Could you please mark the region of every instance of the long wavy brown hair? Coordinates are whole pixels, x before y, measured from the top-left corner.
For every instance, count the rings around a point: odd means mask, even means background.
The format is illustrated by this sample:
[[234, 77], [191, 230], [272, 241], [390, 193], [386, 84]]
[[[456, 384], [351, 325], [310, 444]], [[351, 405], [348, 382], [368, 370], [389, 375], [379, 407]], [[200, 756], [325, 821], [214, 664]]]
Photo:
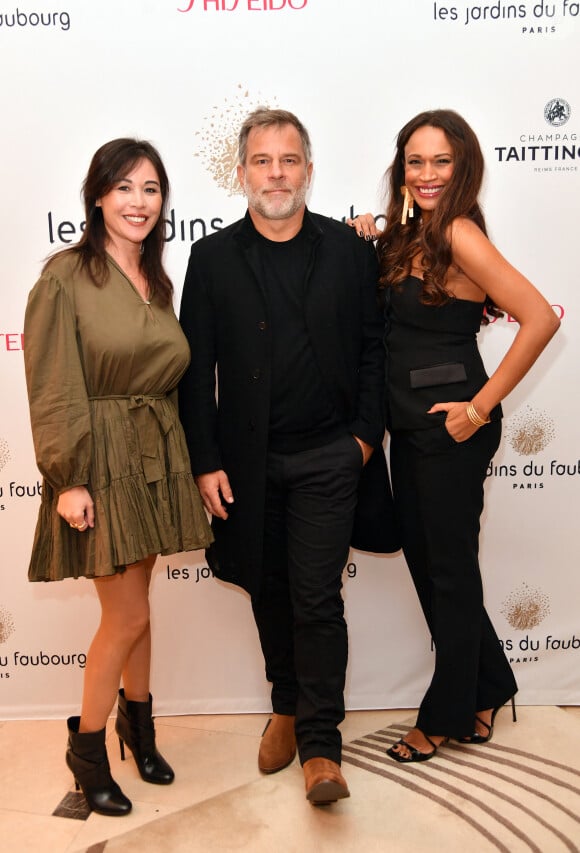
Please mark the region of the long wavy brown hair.
[[[451, 223], [459, 216], [473, 220], [486, 235], [485, 221], [478, 199], [484, 172], [484, 160], [478, 140], [473, 130], [459, 114], [451, 110], [438, 109], [421, 113], [409, 121], [398, 133], [395, 156], [385, 175], [387, 190], [386, 227], [377, 243], [381, 267], [380, 287], [398, 286], [410, 273], [413, 259], [420, 255], [423, 273], [422, 303], [438, 307], [454, 298], [446, 289], [447, 274], [452, 262], [451, 244], [447, 236]], [[412, 135], [419, 129], [426, 126], [442, 129], [453, 151], [454, 163], [452, 175], [428, 221], [424, 223], [419, 215], [408, 219], [406, 224], [401, 224], [403, 201], [401, 189], [405, 184], [405, 149]], [[495, 317], [503, 315], [490, 298], [486, 297], [482, 321], [486, 325], [488, 315]]]
[[76, 255], [81, 269], [87, 272], [93, 283], [100, 288], [105, 284], [109, 276], [106, 249], [107, 235], [101, 207], [96, 203], [111, 190], [119, 180], [126, 177], [144, 158], [151, 163], [158, 175], [162, 200], [162, 209], [157, 223], [142, 243], [142, 252], [140, 258], [140, 268], [149, 285], [151, 299], [155, 294], [162, 305], [168, 304], [172, 298], [173, 286], [163, 266], [162, 258], [165, 241], [164, 228], [169, 196], [169, 180], [161, 158], [155, 147], [146, 141], [129, 138], [118, 138], [104, 144], [94, 154], [82, 187], [82, 194], [85, 210], [85, 229], [79, 242], [59, 252], [50, 258], [47, 265], [51, 263], [52, 259], [66, 253]]

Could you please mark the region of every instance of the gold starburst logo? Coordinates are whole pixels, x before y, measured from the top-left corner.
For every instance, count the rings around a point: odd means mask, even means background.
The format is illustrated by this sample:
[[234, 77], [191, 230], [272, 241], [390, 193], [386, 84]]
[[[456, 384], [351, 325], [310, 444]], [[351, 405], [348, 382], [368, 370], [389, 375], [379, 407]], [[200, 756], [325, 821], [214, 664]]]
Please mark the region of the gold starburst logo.
[[4, 607], [0, 606], [0, 643], [5, 643], [15, 630], [15, 627], [12, 615], [7, 611]]
[[535, 410], [528, 406], [522, 413], [511, 418], [506, 427], [506, 438], [517, 453], [525, 456], [534, 455], [546, 449], [555, 436], [555, 430], [554, 421], [544, 412]]
[[5, 466], [10, 460], [10, 450], [7, 441], [0, 437], [0, 471], [2, 471]]
[[213, 107], [210, 115], [203, 117], [204, 125], [195, 135], [198, 139], [198, 146], [194, 156], [199, 157], [219, 187], [226, 190], [229, 196], [244, 194], [237, 178], [238, 152], [238, 136], [241, 125], [249, 113], [260, 106], [275, 107], [276, 103], [270, 104], [263, 98], [254, 99], [239, 83], [239, 94], [233, 99], [225, 98], [223, 104]]
[[527, 630], [537, 627], [546, 617], [550, 611], [549, 598], [539, 589], [534, 589], [524, 583], [508, 596], [501, 609], [509, 624], [516, 630]]

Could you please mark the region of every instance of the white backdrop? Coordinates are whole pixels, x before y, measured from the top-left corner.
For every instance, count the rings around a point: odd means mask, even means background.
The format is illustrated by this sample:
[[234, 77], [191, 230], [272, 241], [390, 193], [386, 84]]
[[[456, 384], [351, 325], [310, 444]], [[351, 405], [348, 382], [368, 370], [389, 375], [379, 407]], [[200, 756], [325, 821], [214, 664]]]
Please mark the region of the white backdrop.
[[[499, 248], [543, 291], [563, 320], [561, 331], [540, 362], [507, 401], [504, 440], [489, 474], [481, 561], [488, 609], [516, 669], [522, 703], [580, 703], [580, 580], [577, 547], [580, 298], [576, 283], [580, 146], [579, 4], [567, 1], [445, 5], [431, 0], [118, 0], [6, 3], [0, 0], [1, 233], [0, 402], [0, 718], [64, 716], [78, 709], [84, 657], [98, 618], [98, 605], [90, 581], [29, 585], [26, 572], [40, 489], [29, 428], [22, 355], [25, 300], [48, 252], [78, 238], [83, 215], [78, 192], [93, 151], [107, 139], [136, 134], [158, 145], [173, 185], [166, 257], [178, 303], [191, 241], [242, 216], [246, 204], [231, 182], [237, 129], [247, 112], [262, 103], [295, 111], [310, 129], [314, 145], [315, 173], [310, 208], [337, 218], [368, 210], [381, 211], [380, 178], [392, 156], [394, 135], [411, 116], [424, 109], [450, 106], [463, 114], [478, 133], [488, 165], [484, 202], [490, 233]], [[158, 560], [152, 589], [154, 632], [153, 690], [158, 713], [261, 711], [270, 708], [262, 663], [247, 595], [210, 577], [202, 552]], [[412, 707], [421, 699], [432, 665], [430, 644], [402, 556], [380, 558], [353, 552], [345, 574], [345, 597], [351, 637], [346, 704], [351, 708]], [[492, 370], [513, 337], [516, 323], [505, 317], [481, 333], [486, 364]]]

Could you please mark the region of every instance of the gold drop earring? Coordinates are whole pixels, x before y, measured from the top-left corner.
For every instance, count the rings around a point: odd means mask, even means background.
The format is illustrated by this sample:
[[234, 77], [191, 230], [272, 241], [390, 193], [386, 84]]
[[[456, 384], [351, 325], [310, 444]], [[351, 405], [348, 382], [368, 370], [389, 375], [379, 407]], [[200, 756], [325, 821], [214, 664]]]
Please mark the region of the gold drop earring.
[[406, 185], [401, 188], [401, 193], [404, 198], [401, 221], [402, 226], [403, 225], [407, 224], [407, 218], [414, 218], [414, 200]]

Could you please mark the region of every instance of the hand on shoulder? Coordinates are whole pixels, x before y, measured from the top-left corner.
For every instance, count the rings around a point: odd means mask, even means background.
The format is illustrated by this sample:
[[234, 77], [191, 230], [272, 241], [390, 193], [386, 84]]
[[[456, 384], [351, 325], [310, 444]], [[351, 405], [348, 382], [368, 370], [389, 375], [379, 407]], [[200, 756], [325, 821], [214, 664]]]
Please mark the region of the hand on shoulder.
[[376, 227], [376, 223], [374, 217], [371, 213], [364, 213], [366, 214], [359, 215], [352, 219], [347, 217], [346, 222], [347, 225], [355, 229], [359, 237], [368, 241], [375, 240], [383, 233]]

